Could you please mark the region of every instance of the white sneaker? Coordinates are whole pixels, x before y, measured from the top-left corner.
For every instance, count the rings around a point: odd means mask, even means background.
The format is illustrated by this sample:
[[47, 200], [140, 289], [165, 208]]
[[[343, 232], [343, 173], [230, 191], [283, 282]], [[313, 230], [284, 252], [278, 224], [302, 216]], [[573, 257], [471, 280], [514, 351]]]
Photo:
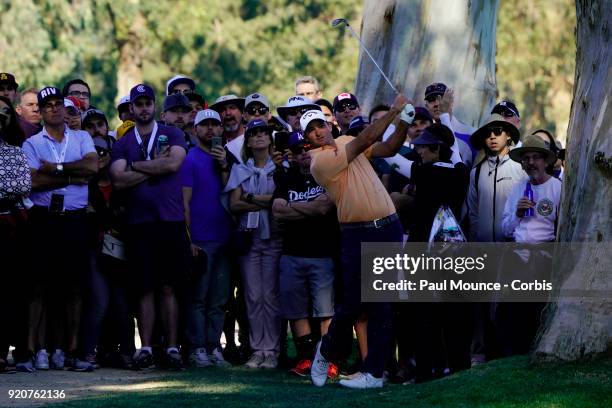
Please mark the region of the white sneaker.
[[232, 366], [229, 362], [225, 360], [220, 349], [221, 348], [215, 348], [212, 353], [208, 355], [208, 357], [211, 363], [216, 366], [222, 368], [228, 368]]
[[249, 359], [244, 365], [248, 368], [259, 368], [259, 367], [264, 361], [264, 356], [259, 352], [254, 352]]
[[190, 354], [189, 359], [191, 365], [198, 368], [203, 368], [212, 366], [213, 363], [210, 360], [204, 348], [199, 348]]
[[63, 370], [65, 365], [65, 355], [63, 351], [59, 349], [56, 349], [54, 353], [52, 354], [50, 364], [50, 368], [57, 370]]
[[37, 370], [48, 370], [49, 368], [49, 355], [46, 351], [45, 349], [40, 349], [36, 354], [34, 361], [35, 361], [34, 365]]
[[264, 360], [259, 366], [259, 368], [268, 369], [273, 369], [277, 368], [278, 364], [278, 359], [275, 353], [271, 352], [273, 353], [266, 354]]
[[322, 355], [320, 350], [321, 346], [321, 341], [319, 341], [317, 345], [316, 352], [311, 368], [310, 372], [311, 376], [311, 380], [314, 385], [318, 387], [324, 386], [328, 377], [327, 375], [328, 373], [329, 361], [325, 359]]
[[383, 388], [383, 379], [374, 377], [368, 373], [360, 373], [360, 375], [354, 378], [350, 379], [344, 379], [339, 381], [339, 384], [345, 387], [355, 389]]

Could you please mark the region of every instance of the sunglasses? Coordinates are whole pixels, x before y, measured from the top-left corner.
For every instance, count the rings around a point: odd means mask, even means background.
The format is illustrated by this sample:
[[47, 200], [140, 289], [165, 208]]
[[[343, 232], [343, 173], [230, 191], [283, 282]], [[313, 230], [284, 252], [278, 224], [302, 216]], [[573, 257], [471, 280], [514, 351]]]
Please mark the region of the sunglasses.
[[501, 112], [501, 115], [506, 118], [510, 118], [515, 116], [517, 115], [513, 112], [509, 110], [505, 110]]
[[337, 112], [341, 113], [346, 111], [347, 109], [352, 110], [358, 109], [356, 104], [349, 103], [351, 104], [344, 104], [340, 105], [336, 108], [336, 112]]
[[306, 108], [291, 108], [287, 110], [287, 115], [294, 116], [301, 115], [308, 111], [308, 109]]
[[254, 107], [250, 107], [246, 109], [246, 113], [250, 115], [254, 115], [258, 113], [260, 115], [264, 115], [269, 112], [269, 108], [265, 107], [258, 107], [260, 108]]
[[304, 144], [293, 145], [295, 146], [290, 146], [289, 149], [293, 155], [303, 154], [301, 153], [306, 152], [307, 152], [311, 149], [311, 145], [307, 143], [302, 143]]
[[503, 131], [503, 127], [499, 126], [501, 127], [488, 127], [488, 131], [493, 133], [495, 136], [499, 136], [501, 135]]
[[432, 103], [430, 102], [435, 102], [441, 96], [437, 94], [433, 94], [435, 95], [430, 95], [426, 97], [425, 98], [426, 101]]
[[91, 94], [89, 92], [85, 91], [81, 92], [82, 91], [72, 91], [68, 93], [70, 94], [68, 95], [73, 96], [79, 98], [90, 98]]

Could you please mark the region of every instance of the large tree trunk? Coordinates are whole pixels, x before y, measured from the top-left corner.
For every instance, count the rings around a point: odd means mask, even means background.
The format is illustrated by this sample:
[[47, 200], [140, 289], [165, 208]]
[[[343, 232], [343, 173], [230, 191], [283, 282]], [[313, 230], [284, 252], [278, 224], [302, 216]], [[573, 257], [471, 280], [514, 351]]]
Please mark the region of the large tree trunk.
[[[488, 0], [365, 0], [361, 31], [362, 39], [371, 53], [397, 88], [413, 99], [417, 105], [424, 105], [424, 87], [433, 82], [443, 82], [456, 90], [454, 114], [465, 123], [477, 127], [489, 113], [497, 93], [495, 77], [496, 21], [498, 1]], [[367, 111], [378, 103], [389, 103], [393, 98], [393, 92], [362, 50], [359, 59], [359, 69], [355, 89], [363, 110]]]
[[107, 8], [111, 20], [113, 24], [113, 29], [116, 45], [119, 51], [119, 58], [117, 70], [117, 100], [124, 96], [129, 94], [130, 89], [135, 85], [143, 82], [142, 65], [143, 67], [143, 42], [144, 32], [146, 28], [146, 20], [138, 6], [138, 2], [129, 6], [108, 3]]
[[[559, 235], [560, 241], [602, 243], [599, 248], [587, 245], [575, 264], [567, 265], [562, 258], [557, 258], [555, 270], [559, 270], [563, 289], [584, 288], [610, 292], [612, 279], [612, 258], [601, 246], [605, 244], [609, 249], [612, 237], [612, 107], [610, 100], [612, 93], [612, 71], [610, 49], [610, 23], [612, 19], [612, 9], [608, 0], [577, 0], [577, 49], [574, 93], [568, 134], [566, 172], [560, 218]], [[571, 300], [563, 299], [550, 306], [534, 357], [538, 361], [585, 359], [610, 350], [612, 342], [612, 299], [585, 297]]]

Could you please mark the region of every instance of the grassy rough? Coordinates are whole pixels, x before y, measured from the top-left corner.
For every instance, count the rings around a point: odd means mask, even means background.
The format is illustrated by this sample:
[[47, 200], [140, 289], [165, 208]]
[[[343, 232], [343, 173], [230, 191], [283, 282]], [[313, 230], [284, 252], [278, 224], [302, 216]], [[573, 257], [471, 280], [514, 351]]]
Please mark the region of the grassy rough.
[[545, 408], [612, 407], [612, 361], [598, 361], [586, 364], [574, 364], [531, 366], [525, 356], [494, 361], [437, 381], [418, 385], [387, 385], [381, 390], [356, 391], [345, 389], [335, 384], [329, 384], [321, 389], [313, 387], [308, 380], [291, 377], [280, 371], [256, 371], [239, 368], [228, 370], [192, 370], [167, 377], [159, 388], [140, 391], [116, 392], [58, 404], [53, 407], [127, 407], [131, 408], [148, 407], [221, 407], [225, 408], [242, 407], [302, 407], [315, 408], [348, 406], [352, 408], [377, 406], [384, 407], [406, 406], [413, 407], [454, 407]]

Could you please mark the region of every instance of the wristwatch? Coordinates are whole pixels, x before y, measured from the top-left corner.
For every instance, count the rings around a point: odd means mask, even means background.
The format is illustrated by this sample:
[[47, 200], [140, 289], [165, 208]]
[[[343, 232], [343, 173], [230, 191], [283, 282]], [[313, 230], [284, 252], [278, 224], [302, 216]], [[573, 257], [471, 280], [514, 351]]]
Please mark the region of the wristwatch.
[[245, 201], [249, 203], [253, 203], [253, 196], [255, 196], [251, 193], [248, 193], [245, 198]]
[[63, 164], [61, 163], [57, 163], [56, 166], [56, 173], [60, 175], [63, 174], [64, 170]]

